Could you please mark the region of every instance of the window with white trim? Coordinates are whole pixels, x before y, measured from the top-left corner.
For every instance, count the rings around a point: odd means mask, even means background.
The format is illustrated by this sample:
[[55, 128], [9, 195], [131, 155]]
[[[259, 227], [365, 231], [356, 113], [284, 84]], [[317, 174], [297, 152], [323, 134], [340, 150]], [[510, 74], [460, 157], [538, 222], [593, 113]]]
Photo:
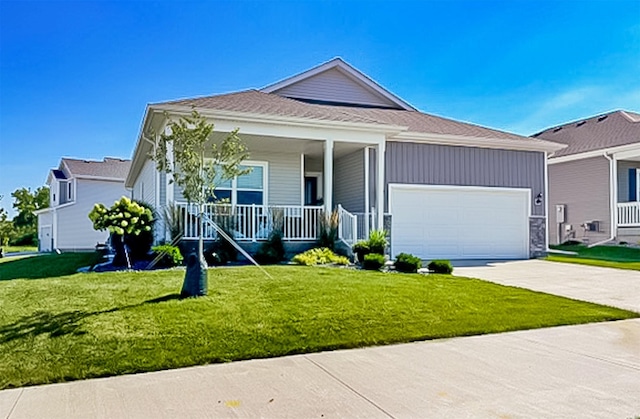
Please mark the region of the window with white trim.
[[244, 169], [249, 167], [253, 169], [246, 174], [220, 184], [215, 190], [215, 202], [221, 201], [225, 201], [235, 205], [262, 205], [266, 204], [266, 192], [267, 166], [267, 162], [246, 162], [239, 168]]
[[628, 174], [628, 182], [629, 192], [628, 197], [630, 202], [640, 201], [640, 169], [634, 168], [630, 168]]

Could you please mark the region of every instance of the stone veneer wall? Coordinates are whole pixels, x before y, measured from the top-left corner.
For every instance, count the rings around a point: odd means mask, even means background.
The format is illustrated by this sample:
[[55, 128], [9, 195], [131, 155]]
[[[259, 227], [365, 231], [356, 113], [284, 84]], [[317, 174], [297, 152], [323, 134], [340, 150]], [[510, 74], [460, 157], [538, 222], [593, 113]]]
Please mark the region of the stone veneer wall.
[[529, 219], [530, 241], [530, 257], [535, 258], [542, 257], [546, 255], [546, 250], [547, 246], [546, 239], [546, 218], [533, 217]]

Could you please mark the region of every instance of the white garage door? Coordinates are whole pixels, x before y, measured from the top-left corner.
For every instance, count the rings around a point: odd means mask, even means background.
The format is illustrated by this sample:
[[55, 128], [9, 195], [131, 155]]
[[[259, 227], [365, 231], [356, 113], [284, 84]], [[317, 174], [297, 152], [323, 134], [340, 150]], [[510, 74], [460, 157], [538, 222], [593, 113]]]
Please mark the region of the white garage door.
[[403, 252], [411, 253], [425, 259], [516, 259], [529, 257], [529, 237], [530, 191], [525, 189], [414, 185], [390, 184], [389, 189], [389, 201], [392, 218], [391, 246], [394, 255]]

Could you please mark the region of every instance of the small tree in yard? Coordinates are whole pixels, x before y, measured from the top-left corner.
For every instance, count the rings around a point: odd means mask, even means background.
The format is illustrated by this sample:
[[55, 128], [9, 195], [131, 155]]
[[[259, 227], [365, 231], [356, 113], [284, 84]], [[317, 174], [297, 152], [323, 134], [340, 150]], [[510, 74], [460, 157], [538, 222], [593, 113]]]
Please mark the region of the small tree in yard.
[[[188, 202], [198, 204], [199, 236], [197, 262], [194, 255], [189, 255], [187, 269], [182, 294], [186, 296], [195, 296], [206, 295], [207, 291], [206, 263], [203, 252], [203, 224], [204, 204], [211, 198], [215, 198], [215, 190], [218, 185], [249, 172], [250, 168], [242, 168], [241, 163], [250, 156], [248, 150], [238, 135], [238, 129], [231, 132], [220, 145], [210, 141], [215, 126], [209, 123], [194, 109], [190, 115], [168, 123], [169, 132], [161, 134], [153, 157], [159, 170], [172, 175], [172, 181], [181, 187], [183, 195]], [[172, 159], [168, 153], [170, 149], [169, 144], [172, 145]]]
[[93, 224], [95, 230], [108, 230], [112, 235], [113, 246], [116, 250], [113, 262], [113, 266], [126, 266], [131, 269], [131, 263], [130, 258], [125, 246], [125, 241], [128, 236], [139, 236], [144, 233], [150, 232], [154, 221], [153, 214], [150, 208], [145, 208], [144, 206], [123, 196], [120, 200], [116, 201], [112, 207], [108, 208], [102, 204], [95, 204], [92, 210], [88, 215]]

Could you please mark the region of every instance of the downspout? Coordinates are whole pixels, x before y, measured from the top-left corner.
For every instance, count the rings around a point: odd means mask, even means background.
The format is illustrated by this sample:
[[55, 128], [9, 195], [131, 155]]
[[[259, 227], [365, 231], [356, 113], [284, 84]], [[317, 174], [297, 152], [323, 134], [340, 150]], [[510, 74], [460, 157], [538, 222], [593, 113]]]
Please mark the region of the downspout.
[[610, 242], [614, 240], [616, 236], [616, 211], [617, 211], [615, 199], [614, 188], [618, 185], [615, 185], [615, 176], [614, 161], [606, 152], [602, 155], [609, 161], [610, 175], [610, 236], [608, 239], [588, 245], [589, 248], [604, 244]]
[[[546, 253], [550, 253], [549, 240], [550, 242], [549, 223], [550, 225], [549, 216], [550, 209], [549, 194], [549, 187], [548, 164], [548, 152], [545, 151], [544, 158], [545, 165], [544, 168], [544, 176], [545, 180], [544, 187], [544, 194], [545, 216], [545, 227], [546, 235], [545, 233], [546, 245]], [[560, 241], [560, 237], [558, 237], [558, 241]]]

